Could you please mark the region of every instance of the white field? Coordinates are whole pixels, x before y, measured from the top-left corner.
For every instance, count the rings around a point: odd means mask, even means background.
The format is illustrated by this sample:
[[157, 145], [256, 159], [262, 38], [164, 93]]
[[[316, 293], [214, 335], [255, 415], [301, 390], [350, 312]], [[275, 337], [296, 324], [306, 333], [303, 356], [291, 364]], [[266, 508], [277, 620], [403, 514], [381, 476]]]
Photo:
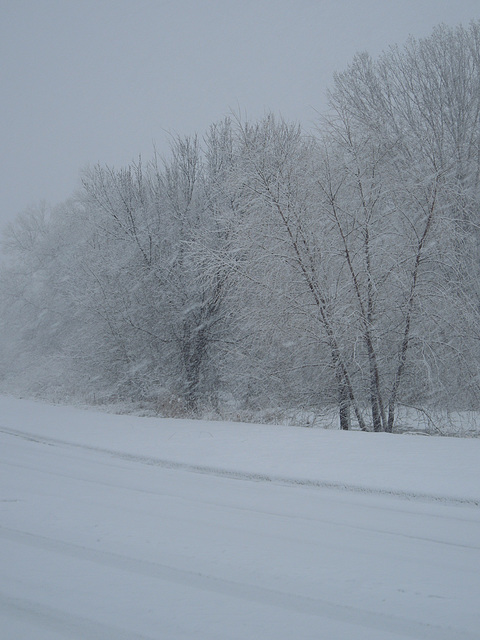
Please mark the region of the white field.
[[467, 640], [480, 639], [480, 439], [426, 437], [120, 416], [1, 397], [0, 406], [0, 640], [133, 640], [137, 639], [256, 640], [389, 640], [398, 639]]

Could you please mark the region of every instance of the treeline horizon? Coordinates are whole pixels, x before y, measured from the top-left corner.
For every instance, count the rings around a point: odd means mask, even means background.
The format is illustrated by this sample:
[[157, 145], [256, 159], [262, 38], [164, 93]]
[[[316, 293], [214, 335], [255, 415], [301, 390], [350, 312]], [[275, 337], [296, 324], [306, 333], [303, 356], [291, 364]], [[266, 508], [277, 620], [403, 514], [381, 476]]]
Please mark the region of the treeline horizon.
[[260, 415], [266, 411], [319, 413], [334, 409], [340, 428], [394, 432], [400, 407], [480, 411], [480, 20], [465, 27], [436, 26], [431, 36], [391, 48], [374, 61], [367, 53], [358, 54], [344, 72], [335, 74], [329, 96], [329, 113], [320, 118], [314, 135], [271, 114], [250, 122], [234, 115], [213, 124], [205, 134], [173, 137], [168, 159], [139, 160], [119, 169], [100, 165], [82, 171], [81, 186], [68, 200], [52, 208], [39, 206], [21, 214], [5, 233], [5, 257], [0, 279], [0, 307], [3, 329], [0, 370], [3, 383], [43, 397], [72, 398], [88, 402], [108, 402], [121, 398], [155, 407], [162, 415]]

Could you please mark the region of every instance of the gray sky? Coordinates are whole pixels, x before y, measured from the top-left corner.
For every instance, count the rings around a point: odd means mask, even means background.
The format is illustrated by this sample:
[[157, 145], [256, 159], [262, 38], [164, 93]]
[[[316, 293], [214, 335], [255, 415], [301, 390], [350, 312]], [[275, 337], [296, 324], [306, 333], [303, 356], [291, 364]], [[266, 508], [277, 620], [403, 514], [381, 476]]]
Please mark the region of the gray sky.
[[343, 70], [358, 50], [368, 50], [374, 57], [393, 43], [403, 43], [409, 35], [426, 36], [439, 21], [453, 25], [480, 18], [480, 0], [50, 0], [0, 0], [0, 138], [2, 163], [0, 169], [0, 225], [42, 198], [53, 205], [71, 195], [78, 183], [79, 170], [88, 164], [99, 163], [120, 166], [139, 156], [150, 159], [154, 142], [161, 154], [166, 151], [168, 132], [184, 134], [202, 131], [232, 110], [256, 119], [269, 109], [309, 127], [315, 122], [316, 112], [326, 109], [325, 94], [335, 70]]

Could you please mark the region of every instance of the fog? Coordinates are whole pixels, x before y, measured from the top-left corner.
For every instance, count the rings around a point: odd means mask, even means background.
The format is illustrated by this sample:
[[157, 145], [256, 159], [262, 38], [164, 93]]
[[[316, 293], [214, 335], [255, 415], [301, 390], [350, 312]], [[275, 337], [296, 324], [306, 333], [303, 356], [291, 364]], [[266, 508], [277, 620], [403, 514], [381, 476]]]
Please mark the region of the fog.
[[212, 123], [232, 110], [256, 119], [269, 110], [313, 128], [319, 111], [326, 109], [326, 91], [336, 70], [343, 70], [358, 50], [367, 50], [375, 56], [395, 42], [402, 44], [410, 34], [420, 37], [428, 35], [434, 25], [442, 21], [452, 25], [479, 17], [477, 0], [441, 1], [328, 0], [314, 1], [270, 0], [234, 2], [220, 0], [171, 2], [139, 0], [133, 4], [124, 0], [1, 0], [0, 37], [1, 67], [0, 136], [2, 152], [0, 224], [12, 219], [19, 212], [45, 198], [52, 205], [70, 196], [76, 187], [80, 168], [97, 163], [120, 166], [140, 156], [150, 158], [154, 145], [161, 154], [166, 152], [171, 134], [201, 133]]

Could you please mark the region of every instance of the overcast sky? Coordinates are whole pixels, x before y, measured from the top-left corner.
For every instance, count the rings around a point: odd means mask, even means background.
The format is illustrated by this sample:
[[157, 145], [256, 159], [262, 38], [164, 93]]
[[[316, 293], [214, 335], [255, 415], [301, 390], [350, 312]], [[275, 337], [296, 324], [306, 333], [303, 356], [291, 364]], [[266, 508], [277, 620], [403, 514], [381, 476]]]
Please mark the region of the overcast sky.
[[152, 154], [153, 144], [164, 154], [169, 132], [183, 134], [200, 132], [232, 110], [256, 118], [270, 109], [309, 128], [326, 105], [325, 95], [334, 71], [344, 69], [358, 50], [368, 50], [374, 57], [391, 44], [404, 42], [409, 34], [420, 37], [428, 35], [439, 21], [452, 25], [480, 18], [480, 0], [25, 0], [0, 0], [0, 141], [1, 145], [0, 198], [0, 224], [43, 199], [54, 205], [72, 194], [78, 183], [79, 170], [89, 164], [99, 163], [120, 166], [141, 155], [147, 160]]

